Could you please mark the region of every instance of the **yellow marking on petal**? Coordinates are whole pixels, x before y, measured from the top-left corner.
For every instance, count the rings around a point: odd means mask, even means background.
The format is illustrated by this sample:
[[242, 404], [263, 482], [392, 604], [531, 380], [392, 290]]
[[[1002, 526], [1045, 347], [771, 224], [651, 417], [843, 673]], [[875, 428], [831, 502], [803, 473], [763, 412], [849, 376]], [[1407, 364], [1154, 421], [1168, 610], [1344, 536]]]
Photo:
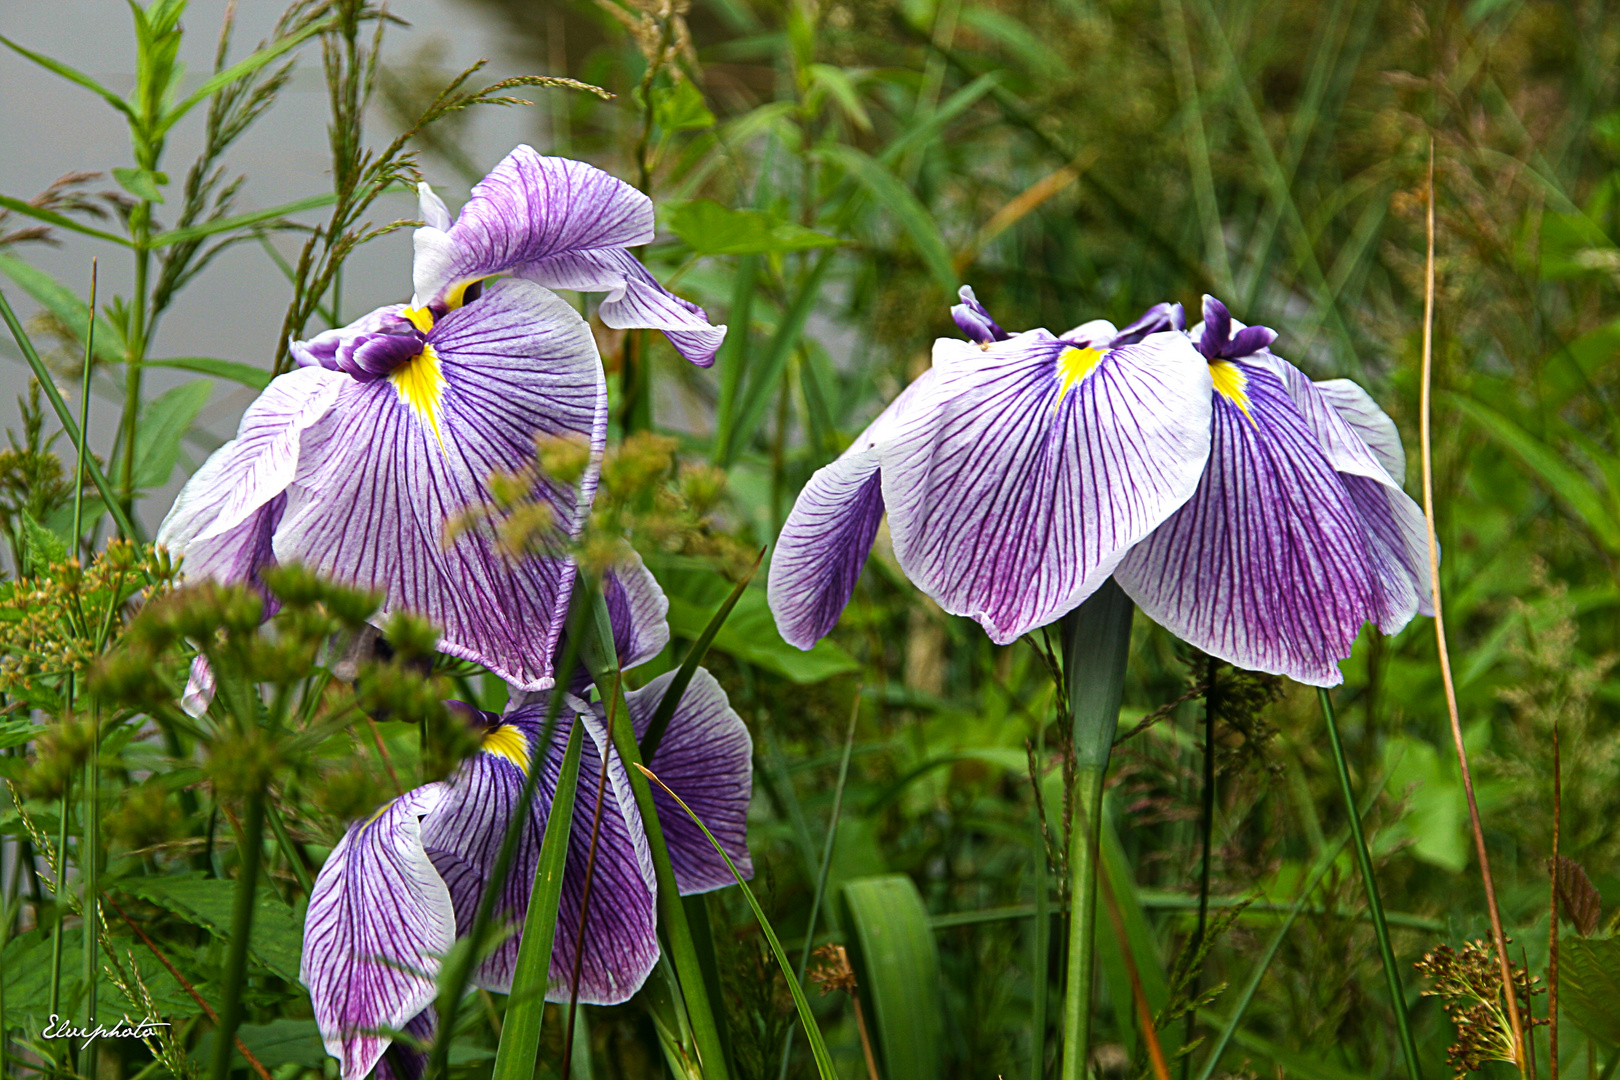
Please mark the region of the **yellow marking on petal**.
[[1237, 365], [1227, 360], [1218, 360], [1211, 363], [1209, 367], [1215, 391], [1225, 397], [1240, 409], [1247, 418], [1258, 428], [1250, 409], [1250, 402], [1246, 392], [1247, 377]]
[[400, 316], [411, 322], [420, 333], [427, 334], [432, 330], [434, 323], [432, 311], [425, 307], [406, 307], [400, 312]]
[[1065, 395], [1095, 369], [1105, 353], [1094, 348], [1069, 346], [1060, 353], [1057, 360], [1057, 371], [1060, 382], [1060, 392], [1056, 403], [1060, 405]]
[[369, 818], [365, 821], [361, 827], [361, 832], [379, 819], [393, 806], [397, 799], [392, 799], [385, 803]]
[[439, 423], [443, 392], [446, 382], [441, 371], [439, 360], [432, 346], [424, 344], [422, 352], [393, 371], [388, 376], [402, 401], [429, 424], [443, 451], [444, 443]]
[[506, 760], [515, 766], [526, 776], [529, 768], [529, 753], [527, 736], [520, 729], [512, 725], [501, 725], [485, 733], [481, 742], [481, 750]]
[[458, 309], [464, 305], [466, 291], [476, 283], [486, 280], [490, 275], [467, 279], [453, 285], [446, 296], [445, 303], [450, 310]]

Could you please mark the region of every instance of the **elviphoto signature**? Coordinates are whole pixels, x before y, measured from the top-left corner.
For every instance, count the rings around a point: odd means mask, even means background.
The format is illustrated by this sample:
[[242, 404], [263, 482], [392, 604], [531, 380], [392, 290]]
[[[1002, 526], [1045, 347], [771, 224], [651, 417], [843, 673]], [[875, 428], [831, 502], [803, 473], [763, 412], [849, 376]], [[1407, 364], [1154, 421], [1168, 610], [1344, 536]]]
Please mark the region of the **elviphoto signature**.
[[168, 1023], [146, 1019], [137, 1023], [130, 1020], [127, 1015], [110, 1027], [98, 1023], [94, 1028], [79, 1028], [61, 1020], [57, 1014], [52, 1014], [41, 1034], [46, 1039], [68, 1038], [84, 1040], [79, 1047], [82, 1049], [98, 1038], [131, 1038], [146, 1039], [155, 1034], [159, 1028], [170, 1027]]

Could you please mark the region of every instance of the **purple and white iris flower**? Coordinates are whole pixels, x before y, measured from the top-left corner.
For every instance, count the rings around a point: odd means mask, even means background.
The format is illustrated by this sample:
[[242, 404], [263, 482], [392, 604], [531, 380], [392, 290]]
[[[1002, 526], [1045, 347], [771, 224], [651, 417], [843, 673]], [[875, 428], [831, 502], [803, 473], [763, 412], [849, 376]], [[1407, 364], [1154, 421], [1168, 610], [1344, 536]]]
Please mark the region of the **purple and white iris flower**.
[[[569, 733], [575, 723], [583, 726], [582, 758], [550, 973], [549, 1000], [568, 1001], [578, 941], [583, 946], [578, 1000], [594, 1004], [623, 1003], [641, 987], [657, 960], [656, 887], [651, 854], [625, 766], [612, 746], [601, 707], [566, 694], [549, 746], [539, 746], [552, 691], [517, 696], [501, 717], [451, 703], [484, 730], [480, 750], [448, 779], [410, 791], [349, 831], [324, 863], [310, 896], [301, 969], [328, 1052], [341, 1061], [342, 1080], [359, 1080], [378, 1064], [397, 1031], [431, 1037], [438, 970], [455, 939], [469, 930], [529, 768], [543, 770], [513, 864], [494, 909], [496, 921], [513, 929], [475, 969], [473, 984], [500, 993], [510, 991], [522, 925]], [[700, 668], [685, 692], [649, 766], [702, 818], [744, 875], [751, 874], [745, 817], [751, 789], [751, 738], [713, 676]], [[711, 891], [734, 882], [729, 871], [702, 833], [665, 791], [653, 794], [681, 894]], [[644, 733], [674, 672], [625, 695], [637, 737]], [[582, 912], [591, 827], [605, 757], [606, 783], [588, 908]], [[406, 1065], [416, 1064], [417, 1052], [401, 1046]]]
[[830, 630], [848, 599], [886, 508], [899, 567], [948, 612], [974, 617], [1002, 645], [1073, 610], [1111, 574], [1145, 613], [1199, 649], [1241, 666], [1331, 686], [1364, 621], [1392, 634], [1427, 607], [1428, 577], [1422, 514], [1400, 487], [1405, 461], [1396, 427], [1360, 388], [1342, 379], [1317, 384], [1270, 350], [1274, 331], [1236, 324], [1219, 301], [1205, 297], [1205, 321], [1188, 333], [1180, 306], [1160, 304], [1122, 331], [1098, 319], [1056, 338], [1044, 330], [1007, 334], [966, 289], [952, 315], [973, 341], [936, 341], [933, 367], [904, 391], [843, 456], [811, 477], [783, 528], [771, 566], [770, 602], [785, 639], [805, 649]]
[[[300, 368], [275, 379], [243, 416], [237, 438], [216, 452], [188, 482], [159, 530], [158, 542], [183, 557], [189, 577], [251, 582], [271, 562], [298, 562], [339, 581], [383, 593], [379, 622], [394, 610], [408, 610], [435, 623], [441, 652], [481, 663], [523, 691], [553, 686], [552, 662], [575, 570], [565, 548], [583, 525], [595, 490], [608, 419], [603, 366], [587, 322], [551, 288], [607, 292], [599, 313], [608, 326], [660, 328], [694, 364], [711, 364], [726, 328], [710, 325], [701, 309], [664, 291], [627, 250], [653, 237], [653, 207], [644, 194], [598, 169], [520, 146], [479, 183], [454, 223], [441, 200], [422, 184], [411, 304], [382, 307], [349, 325], [291, 346]], [[500, 552], [493, 525], [471, 514], [468, 527], [447, 544], [445, 525], [460, 513], [492, 504], [485, 480], [533, 464], [537, 438], [576, 438], [592, 447], [591, 464], [575, 484], [541, 477], [531, 495], [551, 507], [553, 526], [540, 553], [515, 560]]]

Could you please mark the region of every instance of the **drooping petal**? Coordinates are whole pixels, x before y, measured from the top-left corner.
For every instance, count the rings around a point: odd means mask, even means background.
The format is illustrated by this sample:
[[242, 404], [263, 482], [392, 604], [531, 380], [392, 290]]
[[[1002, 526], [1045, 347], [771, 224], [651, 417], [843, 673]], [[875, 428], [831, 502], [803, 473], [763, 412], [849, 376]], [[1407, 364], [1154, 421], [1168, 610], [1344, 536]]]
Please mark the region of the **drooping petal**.
[[[520, 942], [517, 931], [521, 928], [571, 724], [583, 722], [586, 730], [550, 975], [550, 1000], [566, 1000], [569, 995], [599, 783], [606, 735], [590, 707], [569, 697], [549, 745], [534, 753], [543, 730], [549, 694], [528, 694], [451, 781], [452, 791], [436, 814], [424, 822], [424, 843], [451, 890], [460, 933], [465, 933], [487, 886], [506, 825], [514, 811], [525, 778], [518, 761], [535, 761], [543, 771], [509, 876], [494, 909], [497, 922], [510, 933], [475, 970], [474, 982], [497, 992], [508, 992]], [[658, 955], [655, 927], [655, 886], [645, 837], [622, 764], [610, 753], [585, 931], [579, 1000], [590, 1004], [615, 1004], [628, 999], [643, 983]]]
[[912, 412], [936, 377], [936, 370], [931, 368], [906, 388], [838, 459], [817, 471], [802, 490], [780, 532], [771, 560], [767, 590], [768, 602], [784, 640], [806, 650], [832, 629], [849, 601], [884, 514], [877, 446]]
[[[699, 667], [684, 692], [648, 766], [707, 826], [744, 877], [752, 877], [752, 865], [747, 843], [747, 809], [751, 794], [752, 744], [747, 727], [731, 707], [723, 689], [709, 672]], [[668, 793], [654, 785], [653, 794], [680, 893], [684, 895], [721, 888], [735, 883], [730, 871], [701, 831]], [[638, 740], [643, 735], [676, 672], [668, 672], [625, 696]]]
[[[327, 415], [350, 379], [338, 373], [314, 366], [278, 376], [244, 413], [236, 438], [216, 451], [186, 483], [158, 530], [156, 542], [174, 554], [191, 556], [198, 544], [249, 526], [237, 539], [245, 543], [254, 539], [259, 523], [248, 525], [249, 519], [279, 495], [293, 482], [306, 433]], [[193, 558], [187, 572], [204, 577], [221, 577], [234, 572], [234, 545], [227, 545], [203, 558]]]
[[[342, 376], [339, 397], [326, 419], [308, 432], [283, 521], [273, 540], [277, 560], [301, 562], [339, 580], [385, 593], [378, 625], [394, 610], [410, 610], [438, 626], [441, 652], [482, 663], [522, 690], [552, 685], [552, 653], [563, 622], [575, 567], [562, 551], [581, 526], [595, 486], [606, 427], [606, 385], [589, 327], [562, 299], [528, 282], [499, 281], [474, 303], [450, 312], [431, 331], [428, 351], [389, 378], [364, 383]], [[576, 488], [543, 478], [534, 497], [551, 507], [553, 527], [545, 537], [550, 552], [514, 558], [501, 551], [493, 523], [475, 514], [454, 541], [446, 544], [446, 524], [455, 516], [490, 505], [487, 477], [532, 466], [538, 436], [589, 440], [592, 462]]]
[[604, 324], [615, 329], [655, 329], [663, 331], [683, 357], [699, 367], [711, 367], [728, 329], [723, 325], [711, 325], [704, 309], [665, 290], [634, 256], [620, 248], [560, 254], [516, 268], [517, 275], [550, 288], [607, 293], [598, 310]]
[[1245, 668], [1280, 674], [1314, 685], [1336, 685], [1342, 678], [1336, 663], [1348, 655], [1363, 622], [1376, 616], [1377, 600], [1366, 530], [1348, 489], [1278, 377], [1266, 367], [1240, 360], [1215, 363], [1213, 435], [1207, 470], [1192, 499], [1125, 558], [1114, 577], [1146, 614], [1195, 647]]
[[541, 155], [527, 145], [519, 145], [474, 188], [454, 224], [447, 229], [429, 226], [416, 230], [413, 280], [418, 308], [446, 300], [469, 282], [567, 252], [633, 247], [649, 242], [655, 233], [652, 202], [634, 187], [586, 163]]
[[439, 962], [453, 944], [455, 921], [448, 890], [423, 849], [419, 816], [433, 812], [446, 792], [443, 784], [433, 784], [402, 795], [369, 821], [352, 827], [328, 857], [312, 889], [307, 915], [300, 978], [308, 989], [327, 1051], [341, 1061], [342, 1080], [360, 1080], [374, 1067], [392, 1039], [384, 1030], [402, 1028], [434, 999]]
[[1037, 329], [970, 355], [936, 356], [936, 379], [915, 413], [880, 448], [882, 486], [897, 558], [910, 579], [952, 613], [976, 618], [996, 643], [1005, 644], [1077, 607], [1114, 569], [1127, 550], [1181, 506], [1196, 488], [1209, 451], [1210, 379], [1208, 367], [1183, 335], [1166, 332], [1109, 352], [1080, 348]]
[[620, 670], [628, 670], [655, 658], [668, 643], [670, 636], [668, 620], [669, 600], [637, 552], [630, 548], [623, 563], [604, 571], [602, 587], [609, 614]]
[[1400, 433], [1394, 422], [1362, 387], [1347, 378], [1315, 382], [1316, 388], [1330, 403], [1344, 421], [1372, 451], [1379, 462], [1397, 484], [1404, 484], [1407, 461]]
[[434, 1005], [430, 1005], [399, 1029], [418, 1045], [411, 1045], [402, 1039], [396, 1039], [378, 1062], [373, 1080], [423, 1080], [429, 1061], [429, 1054], [423, 1047], [431, 1046], [437, 1032], [437, 1013]]

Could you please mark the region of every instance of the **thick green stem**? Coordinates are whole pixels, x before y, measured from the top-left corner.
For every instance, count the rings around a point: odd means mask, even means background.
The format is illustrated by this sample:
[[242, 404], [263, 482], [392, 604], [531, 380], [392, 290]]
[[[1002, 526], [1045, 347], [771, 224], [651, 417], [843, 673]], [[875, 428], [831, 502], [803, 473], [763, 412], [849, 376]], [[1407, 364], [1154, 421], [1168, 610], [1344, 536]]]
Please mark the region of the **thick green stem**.
[[1090, 1049], [1090, 1005], [1095, 956], [1096, 894], [1102, 791], [1117, 725], [1135, 605], [1110, 578], [1086, 602], [1063, 619], [1064, 671], [1071, 713], [1074, 766], [1073, 786], [1069, 794], [1072, 819], [1069, 853], [1071, 913], [1063, 1014], [1063, 1043], [1059, 1080], [1085, 1080]]
[[1372, 863], [1357, 810], [1349, 772], [1330, 696], [1326, 688], [1319, 688], [1318, 695], [1327, 726], [1341, 790], [1350, 821], [1350, 831], [1390, 995], [1407, 1070], [1412, 1080], [1421, 1080], [1420, 1066], [1407, 1012], [1404, 994], [1391, 944], [1383, 906], [1378, 892]]
[[250, 940], [263, 842], [266, 796], [262, 787], [249, 796], [245, 819], [239, 871], [234, 897], [230, 939], [226, 959], [223, 984], [226, 997], [215, 1042], [211, 1072], [212, 1080], [228, 1080], [236, 1033], [243, 1016], [243, 992], [245, 988], [248, 945]]

